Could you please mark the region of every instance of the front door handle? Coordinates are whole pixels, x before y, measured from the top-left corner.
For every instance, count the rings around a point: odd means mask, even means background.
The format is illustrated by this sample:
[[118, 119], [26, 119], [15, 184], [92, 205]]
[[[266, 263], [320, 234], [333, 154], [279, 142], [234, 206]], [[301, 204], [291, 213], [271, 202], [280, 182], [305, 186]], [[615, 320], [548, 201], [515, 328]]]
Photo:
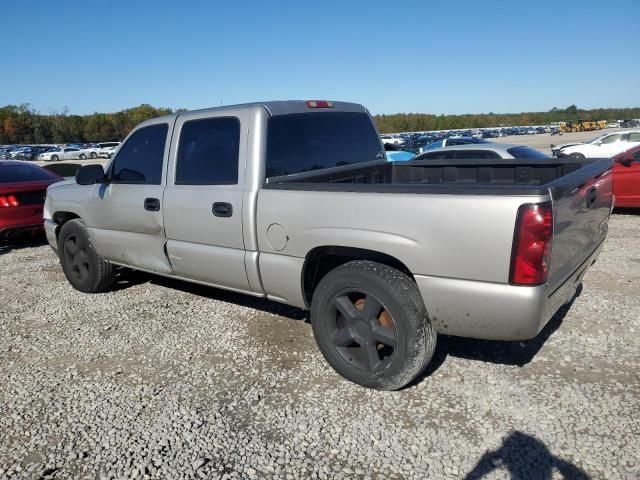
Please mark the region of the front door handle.
[[220, 217], [231, 217], [233, 213], [233, 209], [231, 204], [226, 202], [214, 202], [212, 208], [212, 212], [215, 216]]
[[160, 209], [160, 200], [156, 198], [145, 198], [144, 202], [144, 206], [145, 210], [150, 211], [159, 211]]

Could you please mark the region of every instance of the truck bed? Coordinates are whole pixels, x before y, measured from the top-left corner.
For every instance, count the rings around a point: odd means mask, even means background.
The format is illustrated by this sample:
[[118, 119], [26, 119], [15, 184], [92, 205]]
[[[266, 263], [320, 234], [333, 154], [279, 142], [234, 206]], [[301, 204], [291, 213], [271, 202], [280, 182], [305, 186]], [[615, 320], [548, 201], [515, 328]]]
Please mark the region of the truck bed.
[[550, 158], [546, 160], [450, 160], [420, 160], [404, 162], [377, 161], [285, 176], [269, 178], [263, 188], [295, 190], [374, 192], [469, 194], [511, 195], [545, 195], [551, 189], [558, 195], [568, 188], [572, 189], [581, 184], [579, 177], [590, 178], [607, 170], [612, 162], [607, 159], [584, 159]]

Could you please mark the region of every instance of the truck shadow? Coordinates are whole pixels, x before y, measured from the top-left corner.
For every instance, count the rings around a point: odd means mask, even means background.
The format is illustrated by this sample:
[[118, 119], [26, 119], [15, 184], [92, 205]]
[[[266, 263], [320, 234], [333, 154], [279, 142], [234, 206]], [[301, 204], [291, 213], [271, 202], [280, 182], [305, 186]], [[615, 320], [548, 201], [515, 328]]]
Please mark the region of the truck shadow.
[[[580, 285], [571, 301], [560, 309], [535, 338], [525, 341], [497, 341], [472, 339], [439, 334], [434, 356], [427, 369], [405, 388], [410, 388], [431, 375], [444, 364], [448, 356], [506, 365], [524, 366], [532, 360], [546, 342], [561, 325], [572, 304], [582, 291], [582, 285]], [[210, 299], [234, 304], [277, 315], [294, 320], [310, 323], [309, 312], [298, 308], [278, 303], [264, 298], [260, 298], [216, 288], [127, 269], [123, 269], [114, 286], [115, 290], [125, 289], [138, 284], [149, 283]]]
[[[509, 474], [509, 478], [514, 480], [534, 478], [541, 480], [549, 480], [556, 478], [575, 480], [590, 480], [589, 474], [577, 466], [552, 454], [545, 444], [538, 439], [519, 431], [514, 431], [505, 438], [501, 447], [494, 451], [489, 451], [484, 454], [473, 469], [465, 476], [465, 480], [479, 480], [489, 477], [493, 478], [495, 470], [506, 470]], [[554, 475], [557, 470], [560, 476]]]
[[538, 335], [532, 339], [525, 341], [504, 341], [482, 340], [444, 335], [439, 335], [433, 359], [425, 371], [414, 380], [408, 387], [416, 384], [431, 375], [441, 367], [449, 355], [460, 358], [506, 365], [512, 365], [521, 367], [531, 362], [545, 343], [561, 325], [566, 315], [575, 300], [582, 293], [582, 283], [578, 288], [573, 298], [554, 315]]
[[239, 306], [246, 307], [281, 316], [294, 320], [300, 320], [310, 324], [309, 312], [298, 308], [274, 302], [264, 298], [254, 297], [249, 295], [175, 279], [148, 274], [144, 272], [123, 269], [119, 275], [114, 286], [114, 290], [125, 289], [138, 284], [149, 283], [210, 299], [234, 304]]

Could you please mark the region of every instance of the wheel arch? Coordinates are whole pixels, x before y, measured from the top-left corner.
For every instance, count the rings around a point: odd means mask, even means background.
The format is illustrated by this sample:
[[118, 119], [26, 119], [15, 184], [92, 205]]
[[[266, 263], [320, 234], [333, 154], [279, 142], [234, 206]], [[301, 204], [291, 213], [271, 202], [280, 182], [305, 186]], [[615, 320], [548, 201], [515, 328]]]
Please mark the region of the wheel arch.
[[52, 219], [56, 222], [57, 226], [55, 232], [57, 240], [58, 235], [63, 225], [70, 220], [82, 218], [79, 215], [73, 212], [65, 211], [57, 211], [52, 214]]
[[405, 264], [394, 256], [378, 251], [354, 247], [333, 245], [316, 246], [306, 254], [302, 270], [301, 280], [303, 297], [307, 308], [311, 305], [313, 294], [318, 284], [326, 274], [337, 267], [351, 261], [360, 260], [365, 260], [374, 261], [396, 269], [406, 274], [411, 280], [415, 282], [413, 274]]

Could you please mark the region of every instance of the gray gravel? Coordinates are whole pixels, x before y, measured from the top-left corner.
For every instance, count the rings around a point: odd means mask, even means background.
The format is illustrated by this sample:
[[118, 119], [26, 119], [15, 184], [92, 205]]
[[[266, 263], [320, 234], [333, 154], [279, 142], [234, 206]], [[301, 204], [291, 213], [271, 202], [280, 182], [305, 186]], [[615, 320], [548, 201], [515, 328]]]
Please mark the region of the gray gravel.
[[418, 383], [400, 392], [372, 392], [341, 380], [325, 363], [316, 349], [305, 312], [239, 295], [136, 274], [125, 275], [118, 291], [99, 295], [82, 295], [68, 285], [52, 251], [46, 245], [7, 249], [0, 255], [0, 478], [464, 478], [640, 478], [640, 294], [640, 215], [614, 215], [606, 248], [585, 279], [583, 293], [531, 342], [499, 343], [440, 337], [434, 363]]

